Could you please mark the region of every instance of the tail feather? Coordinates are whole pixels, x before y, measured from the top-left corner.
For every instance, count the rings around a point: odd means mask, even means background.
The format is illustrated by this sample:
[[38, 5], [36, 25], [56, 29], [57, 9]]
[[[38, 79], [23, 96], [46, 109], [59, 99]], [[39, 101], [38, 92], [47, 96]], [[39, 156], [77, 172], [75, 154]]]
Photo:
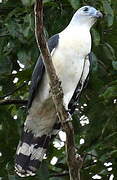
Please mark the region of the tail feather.
[[40, 165], [42, 160], [43, 160], [43, 157], [46, 152], [51, 136], [45, 135], [44, 135], [40, 137], [35, 137], [33, 133], [29, 131], [26, 131], [22, 133], [21, 141], [20, 142], [17, 149], [15, 161], [15, 169], [17, 174], [22, 177], [31, 176], [35, 175], [36, 170], [38, 169]]
[[45, 154], [49, 145], [49, 143], [58, 132], [60, 128], [60, 124], [58, 123], [56, 123], [53, 128], [52, 132], [48, 135], [44, 135], [40, 137], [34, 135], [31, 131], [27, 130], [26, 131], [25, 127], [21, 137], [21, 141], [20, 141], [16, 152], [15, 165], [15, 170], [17, 174], [21, 177], [33, 176], [35, 175], [38, 168], [39, 168]]

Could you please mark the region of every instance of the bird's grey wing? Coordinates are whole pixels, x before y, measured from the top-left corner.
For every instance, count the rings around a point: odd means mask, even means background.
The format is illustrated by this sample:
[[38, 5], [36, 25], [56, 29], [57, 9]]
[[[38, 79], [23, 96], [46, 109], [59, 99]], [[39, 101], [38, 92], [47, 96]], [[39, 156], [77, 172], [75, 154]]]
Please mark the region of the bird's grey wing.
[[81, 91], [82, 92], [85, 87], [86, 89], [86, 87], [88, 83], [90, 74], [92, 67], [92, 54], [91, 51], [88, 55], [87, 59], [89, 62], [89, 71], [87, 76], [85, 80], [86, 81], [82, 81], [82, 77], [78, 83], [73, 95], [69, 103], [68, 107], [70, 111], [70, 112], [72, 115], [75, 109], [79, 99], [81, 95]]
[[[38, 93], [38, 88], [42, 79], [43, 75], [45, 71], [45, 68], [41, 55], [38, 59], [32, 75], [31, 85], [29, 93], [28, 104], [28, 109], [31, 107], [33, 99], [35, 98], [37, 91]], [[57, 34], [53, 36], [48, 40], [48, 45], [50, 53], [52, 52], [52, 50], [56, 48], [58, 44], [59, 38], [59, 34]]]

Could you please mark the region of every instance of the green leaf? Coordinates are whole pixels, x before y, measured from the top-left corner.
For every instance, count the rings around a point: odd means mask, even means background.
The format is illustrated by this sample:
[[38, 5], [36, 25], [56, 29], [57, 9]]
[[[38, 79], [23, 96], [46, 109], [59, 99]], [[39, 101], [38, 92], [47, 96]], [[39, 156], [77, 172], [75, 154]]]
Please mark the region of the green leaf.
[[25, 6], [32, 6], [35, 2], [35, 0], [21, 0], [22, 4]]
[[76, 10], [80, 7], [80, 1], [78, 0], [69, 0], [70, 3], [72, 7]]
[[0, 74], [10, 73], [11, 71], [12, 65], [10, 60], [7, 56], [1, 55], [0, 56]]
[[98, 60], [95, 54], [92, 52], [92, 67], [91, 68], [92, 72], [96, 72], [98, 69]]
[[18, 36], [18, 32], [19, 32], [21, 28], [21, 24], [20, 26], [19, 24], [12, 21], [10, 21], [10, 24], [8, 21], [5, 25], [7, 28], [11, 36], [12, 34], [13, 37], [17, 37]]
[[103, 45], [104, 53], [105, 51], [105, 56], [112, 61], [116, 59], [114, 50], [112, 46], [108, 43], [107, 42]]
[[25, 68], [29, 68], [31, 65], [31, 52], [27, 51], [26, 51], [22, 49], [23, 50], [20, 50], [17, 54], [18, 60], [19, 60], [21, 64], [25, 65]]
[[114, 70], [117, 70], [117, 61], [112, 61], [112, 65]]
[[43, 0], [43, 3], [47, 3], [52, 1], [51, 0]]
[[26, 64], [27, 59], [28, 61], [28, 56], [26, 52], [23, 50], [21, 51], [20, 51], [17, 53], [18, 59], [22, 64]]
[[109, 152], [109, 155], [114, 156], [117, 158], [117, 150], [112, 150], [114, 151]]
[[101, 98], [102, 96], [105, 100], [105, 102], [107, 102], [112, 99], [114, 99], [117, 95], [117, 85], [109, 87], [108, 87], [103, 94], [100, 95]]
[[98, 173], [101, 175], [107, 175], [108, 173], [109, 172], [105, 169], [102, 170]]
[[24, 35], [24, 37], [29, 37], [30, 31], [30, 27], [26, 27], [28, 28], [25, 28], [23, 33]]
[[29, 14], [25, 16], [24, 19], [23, 30], [24, 28], [23, 33], [24, 37], [29, 39], [31, 37], [34, 30], [34, 20], [31, 14]]
[[49, 173], [47, 165], [45, 162], [43, 162], [39, 170], [39, 175], [38, 173], [39, 179], [40, 180], [47, 180], [49, 177]]
[[15, 175], [8, 175], [9, 180], [16, 180]]
[[100, 44], [100, 36], [99, 32], [95, 29], [93, 28], [91, 32], [92, 32], [93, 41], [96, 47], [97, 46]]
[[108, 26], [108, 27], [112, 26], [114, 20], [114, 16], [113, 9], [112, 9], [110, 4], [108, 0], [104, 0], [102, 1], [103, 5], [104, 11], [106, 15]]

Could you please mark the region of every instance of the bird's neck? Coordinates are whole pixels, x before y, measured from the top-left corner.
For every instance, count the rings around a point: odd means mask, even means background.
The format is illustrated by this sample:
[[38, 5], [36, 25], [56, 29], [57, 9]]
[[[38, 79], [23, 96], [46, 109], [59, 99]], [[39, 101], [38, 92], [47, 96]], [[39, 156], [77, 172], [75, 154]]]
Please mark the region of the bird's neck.
[[91, 28], [95, 21], [93, 20], [95, 19], [91, 19], [87, 17], [88, 18], [84, 17], [79, 17], [79, 18], [75, 16], [73, 16], [73, 19], [72, 17], [70, 24], [69, 22], [68, 28], [74, 28], [78, 29], [76, 28], [80, 29], [78, 28], [84, 29], [88, 31], [90, 31]]
[[87, 34], [88, 33], [90, 33], [90, 27], [86, 24], [75, 24], [77, 23], [73, 24], [73, 22], [72, 22], [65, 28], [64, 32], [72, 33], [71, 32], [74, 34], [75, 32], [75, 34], [78, 33], [83, 33], [83, 32]]

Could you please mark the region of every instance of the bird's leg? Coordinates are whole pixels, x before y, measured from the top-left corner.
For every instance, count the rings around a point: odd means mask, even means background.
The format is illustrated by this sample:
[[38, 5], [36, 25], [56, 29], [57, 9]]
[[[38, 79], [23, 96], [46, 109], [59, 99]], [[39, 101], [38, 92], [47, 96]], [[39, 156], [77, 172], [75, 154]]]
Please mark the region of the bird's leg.
[[[66, 110], [67, 114], [68, 114], [67, 119], [61, 122], [59, 121], [61, 123], [67, 123], [72, 121], [73, 119], [72, 120], [72, 116], [69, 111], [70, 110]], [[58, 112], [57, 115], [59, 117]], [[58, 118], [58, 119], [59, 119], [60, 118]]]

